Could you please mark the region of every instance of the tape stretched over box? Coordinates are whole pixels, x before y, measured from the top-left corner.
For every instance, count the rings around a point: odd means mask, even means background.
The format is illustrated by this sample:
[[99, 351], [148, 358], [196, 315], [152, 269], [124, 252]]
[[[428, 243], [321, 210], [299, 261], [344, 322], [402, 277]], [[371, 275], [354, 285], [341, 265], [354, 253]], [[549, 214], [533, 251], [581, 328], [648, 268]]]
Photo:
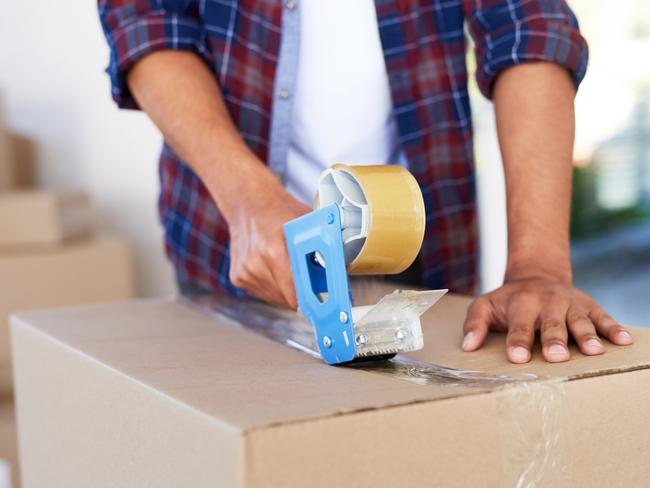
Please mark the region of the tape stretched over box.
[[[519, 488], [545, 486], [562, 487], [568, 485], [568, 470], [566, 464], [567, 442], [561, 428], [565, 414], [565, 378], [549, 379], [532, 374], [503, 375], [456, 369], [414, 360], [400, 354], [389, 360], [359, 362], [344, 366], [386, 376], [424, 386], [436, 385], [472, 387], [493, 390], [498, 396], [498, 417], [500, 440], [503, 449], [502, 466], [504, 477], [510, 486]], [[255, 300], [238, 299], [226, 294], [187, 297], [179, 299], [191, 306], [222, 321], [245, 329], [315, 357], [320, 357], [313, 329], [306, 319], [297, 313], [279, 309]]]

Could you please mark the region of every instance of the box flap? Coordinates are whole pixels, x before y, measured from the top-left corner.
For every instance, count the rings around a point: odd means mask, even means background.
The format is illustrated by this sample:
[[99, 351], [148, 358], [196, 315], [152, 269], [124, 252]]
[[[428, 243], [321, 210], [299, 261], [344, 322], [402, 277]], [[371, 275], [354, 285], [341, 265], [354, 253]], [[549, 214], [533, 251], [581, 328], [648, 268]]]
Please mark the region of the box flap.
[[[24, 313], [14, 318], [14, 327], [29, 327], [43, 334], [45, 339], [57, 342], [64, 348], [71, 348], [136, 381], [242, 430], [350, 412], [486, 392], [487, 388], [479, 388], [457, 384], [421, 385], [361, 369], [329, 366], [316, 358], [204, 314], [172, 298]], [[556, 377], [592, 375], [610, 371], [646, 367], [650, 361], [650, 331], [635, 329], [636, 345], [626, 348], [610, 347], [607, 355], [597, 358], [587, 358], [574, 351], [574, 360], [568, 363], [550, 365], [543, 363], [538, 354], [530, 365], [510, 365], [504, 357], [503, 337], [492, 337], [483, 351], [469, 354], [460, 351], [460, 327], [469, 298], [448, 296], [423, 317], [426, 349], [411, 356], [420, 360], [461, 369], [470, 369], [508, 374], [526, 372]]]

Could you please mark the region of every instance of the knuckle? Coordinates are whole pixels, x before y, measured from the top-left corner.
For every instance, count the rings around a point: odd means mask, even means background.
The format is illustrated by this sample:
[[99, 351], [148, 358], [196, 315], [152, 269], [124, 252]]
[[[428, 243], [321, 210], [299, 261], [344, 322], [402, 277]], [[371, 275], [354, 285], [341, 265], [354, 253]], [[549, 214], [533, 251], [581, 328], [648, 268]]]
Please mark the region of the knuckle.
[[606, 313], [603, 313], [601, 320], [604, 321], [609, 322], [615, 325], [618, 325], [618, 322], [610, 315]]
[[577, 296], [580, 302], [586, 307], [592, 309], [599, 309], [601, 308], [597, 302], [592, 297], [581, 291], [577, 291]]
[[250, 282], [250, 275], [246, 269], [242, 267], [229, 274], [229, 278], [233, 285], [239, 288], [246, 288], [248, 283]]
[[243, 279], [248, 280], [256, 274], [257, 270], [259, 270], [261, 266], [257, 259], [252, 258], [254, 259], [250, 259], [241, 267], [240, 274]]
[[238, 288], [243, 288], [244, 284], [243, 282], [238, 275], [231, 274], [229, 277], [230, 280], [233, 285]]
[[233, 266], [231, 266], [229, 270], [228, 276], [230, 281], [234, 284], [236, 284], [239, 280], [239, 267]]
[[602, 325], [607, 326], [618, 328], [621, 328], [617, 321], [612, 317], [606, 313], [603, 313], [601, 316], [594, 320]]
[[281, 257], [285, 251], [285, 245], [283, 241], [275, 241], [272, 245], [268, 246], [267, 251], [267, 255], [273, 259], [277, 259]]
[[611, 319], [611, 317], [601, 309], [599, 308], [595, 308], [589, 312], [589, 317], [593, 320], [600, 322], [602, 321], [606, 321]]
[[598, 339], [598, 335], [593, 327], [586, 327], [579, 330], [575, 330], [572, 334], [576, 341], [583, 342], [592, 339]]
[[275, 257], [276, 253], [274, 247], [275, 246], [268, 246], [262, 251], [263, 255], [264, 258], [270, 261], [273, 261]]
[[540, 328], [542, 332], [552, 333], [556, 332], [560, 332], [565, 329], [565, 325], [560, 320], [556, 319], [547, 319], [542, 322]]
[[538, 293], [539, 298], [542, 303], [547, 304], [551, 304], [555, 303], [558, 299], [558, 295], [556, 291], [551, 288], [545, 288]]
[[533, 328], [531, 324], [523, 323], [515, 323], [509, 326], [509, 335], [513, 337], [521, 337], [530, 335]]
[[575, 323], [583, 321], [588, 320], [588, 314], [586, 313], [581, 309], [577, 309], [573, 308], [574, 309], [570, 309], [567, 313], [567, 320], [571, 323]]

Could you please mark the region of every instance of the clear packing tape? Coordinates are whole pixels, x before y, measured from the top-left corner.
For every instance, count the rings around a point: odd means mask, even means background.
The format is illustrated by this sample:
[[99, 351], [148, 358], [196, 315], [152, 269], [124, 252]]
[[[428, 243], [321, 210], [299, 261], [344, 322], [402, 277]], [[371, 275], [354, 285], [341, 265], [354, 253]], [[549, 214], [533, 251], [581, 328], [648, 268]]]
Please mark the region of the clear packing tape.
[[[504, 486], [522, 488], [559, 487], [569, 486], [566, 460], [567, 442], [561, 428], [567, 417], [565, 410], [565, 378], [549, 379], [532, 374], [498, 375], [476, 371], [466, 371], [413, 360], [399, 354], [390, 360], [364, 361], [343, 366], [382, 375], [424, 386], [468, 387], [483, 391], [493, 391], [497, 396], [498, 418], [503, 465]], [[200, 295], [180, 298], [183, 302], [221, 321], [250, 331], [320, 359], [313, 328], [307, 320], [296, 312], [279, 309], [255, 300], [239, 299], [226, 294], [213, 295]], [[495, 446], [485, 446], [491, 450]]]

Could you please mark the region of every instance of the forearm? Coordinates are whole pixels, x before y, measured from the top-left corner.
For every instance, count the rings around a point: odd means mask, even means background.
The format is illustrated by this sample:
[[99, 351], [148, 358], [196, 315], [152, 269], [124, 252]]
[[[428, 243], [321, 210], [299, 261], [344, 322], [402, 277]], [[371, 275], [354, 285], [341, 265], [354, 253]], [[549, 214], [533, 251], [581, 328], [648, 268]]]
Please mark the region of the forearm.
[[569, 244], [569, 223], [572, 170], [571, 164], [574, 139], [574, 103], [575, 91], [569, 75], [562, 67], [549, 63], [532, 63], [515, 66], [502, 73], [495, 83], [494, 96], [498, 132], [506, 180], [508, 221], [508, 256], [506, 280], [530, 277], [539, 273], [570, 283], [572, 279]]
[[143, 58], [131, 70], [128, 76], [129, 86], [139, 104], [159, 128], [168, 142], [199, 176], [208, 189], [228, 224], [230, 236], [230, 257], [229, 278], [234, 285], [263, 300], [295, 309], [297, 305], [283, 233], [283, 224], [307, 212], [308, 208], [289, 195], [280, 182], [246, 145], [232, 122], [215, 79], [198, 57], [190, 52], [160, 51]]
[[269, 190], [269, 186], [281, 186], [280, 182], [258, 159], [246, 145], [232, 122], [215, 79], [201, 60], [194, 53], [175, 51], [158, 51], [140, 60], [130, 71], [128, 77], [129, 86], [140, 106], [160, 129], [166, 140], [184, 161], [188, 163], [208, 188], [225, 218], [229, 220], [245, 202], [247, 195], [258, 196]]

